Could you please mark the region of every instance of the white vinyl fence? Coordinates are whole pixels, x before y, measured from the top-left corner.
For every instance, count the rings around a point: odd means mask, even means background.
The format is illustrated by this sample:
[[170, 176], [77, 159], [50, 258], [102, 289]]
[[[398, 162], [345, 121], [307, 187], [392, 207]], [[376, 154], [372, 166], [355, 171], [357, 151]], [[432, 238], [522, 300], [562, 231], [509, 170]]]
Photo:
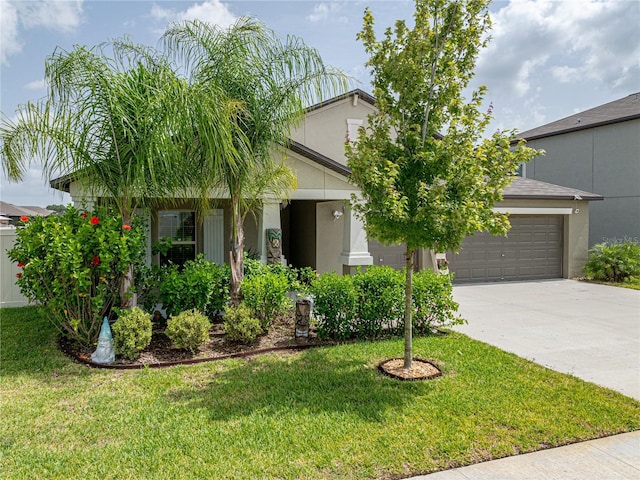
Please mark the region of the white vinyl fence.
[[12, 227], [0, 227], [0, 308], [24, 306], [28, 304], [28, 299], [21, 294], [20, 290], [16, 284], [16, 274], [21, 270], [7, 257], [7, 251], [13, 247], [16, 237], [16, 230]]

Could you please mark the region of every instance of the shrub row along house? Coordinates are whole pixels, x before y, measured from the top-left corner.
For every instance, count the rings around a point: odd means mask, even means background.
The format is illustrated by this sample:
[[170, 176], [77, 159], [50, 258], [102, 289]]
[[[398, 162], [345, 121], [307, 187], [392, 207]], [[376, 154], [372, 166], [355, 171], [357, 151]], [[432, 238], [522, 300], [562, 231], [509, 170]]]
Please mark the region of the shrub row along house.
[[[359, 192], [349, 181], [350, 169], [346, 166], [345, 143], [356, 141], [359, 127], [367, 125], [367, 116], [375, 111], [376, 101], [370, 94], [357, 89], [308, 108], [304, 120], [292, 133], [286, 152], [287, 162], [297, 178], [297, 186], [287, 201], [265, 198], [260, 209], [245, 219], [246, 249], [266, 262], [270, 246], [280, 246], [284, 262], [297, 267], [311, 267], [320, 272], [352, 273], [357, 267], [375, 264], [402, 268], [404, 246], [384, 246], [368, 239], [363, 224], [353, 213], [348, 200]], [[478, 234], [467, 239], [460, 254], [447, 253], [449, 268], [455, 273], [457, 282], [557, 278], [571, 278], [579, 275], [586, 259], [589, 241], [589, 202], [603, 197], [586, 191], [547, 183], [531, 178], [516, 177], [504, 193], [504, 199], [496, 208], [510, 213], [512, 228], [507, 237]], [[150, 245], [170, 238], [172, 247], [165, 253], [148, 254], [148, 261], [161, 264], [168, 260], [179, 263], [203, 253], [207, 259], [219, 263], [225, 262], [230, 248], [230, 200], [221, 194], [216, 203], [218, 208], [209, 211], [199, 223], [194, 202], [187, 198], [167, 203], [167, 208], [154, 211], [148, 219]], [[51, 181], [54, 188], [68, 192], [77, 204], [89, 200], [70, 176]], [[431, 268], [442, 255], [420, 250], [417, 261], [420, 268]]]

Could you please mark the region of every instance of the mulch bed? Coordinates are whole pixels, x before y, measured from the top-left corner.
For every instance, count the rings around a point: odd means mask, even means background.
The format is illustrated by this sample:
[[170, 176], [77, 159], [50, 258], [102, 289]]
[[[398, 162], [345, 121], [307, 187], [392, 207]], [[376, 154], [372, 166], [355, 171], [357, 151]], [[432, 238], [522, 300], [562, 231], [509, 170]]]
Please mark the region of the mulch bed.
[[[293, 313], [278, 318], [272, 323], [268, 333], [259, 337], [253, 344], [248, 345], [227, 341], [221, 323], [213, 324], [210, 333], [210, 340], [193, 353], [173, 347], [170, 340], [163, 332], [163, 328], [154, 329], [150, 344], [134, 362], [117, 357], [115, 363], [109, 365], [97, 364], [91, 361], [92, 351], [61, 339], [60, 344], [62, 351], [78, 361], [97, 368], [118, 369], [140, 369], [145, 367], [156, 368], [198, 363], [232, 358], [243, 357], [282, 351], [297, 351], [320, 346], [335, 345], [336, 342], [318, 339], [315, 329], [311, 329], [308, 338], [295, 338], [295, 319]], [[421, 380], [435, 378], [443, 374], [432, 361], [414, 358], [411, 370], [404, 371], [402, 357], [382, 361], [377, 367], [381, 373], [400, 380]]]
[[423, 380], [435, 378], [440, 376], [443, 374], [438, 367], [429, 361], [416, 358], [412, 359], [412, 369], [404, 370], [404, 358], [395, 358], [381, 362], [378, 366], [379, 371], [393, 378], [401, 380]]
[[213, 324], [210, 333], [210, 340], [202, 346], [194, 353], [172, 347], [171, 342], [161, 328], [154, 329], [150, 345], [143, 351], [138, 359], [132, 362], [118, 357], [115, 363], [108, 365], [97, 364], [91, 361], [92, 351], [61, 339], [60, 344], [63, 351], [68, 355], [81, 362], [94, 367], [116, 369], [138, 369], [146, 367], [154, 368], [165, 367], [183, 364], [191, 364], [236, 357], [244, 357], [272, 352], [289, 350], [296, 351], [324, 345], [331, 345], [336, 343], [318, 339], [316, 332], [312, 328], [308, 338], [295, 338], [295, 322], [294, 315], [290, 314], [276, 319], [271, 325], [268, 333], [259, 337], [255, 343], [248, 345], [227, 341], [221, 323]]

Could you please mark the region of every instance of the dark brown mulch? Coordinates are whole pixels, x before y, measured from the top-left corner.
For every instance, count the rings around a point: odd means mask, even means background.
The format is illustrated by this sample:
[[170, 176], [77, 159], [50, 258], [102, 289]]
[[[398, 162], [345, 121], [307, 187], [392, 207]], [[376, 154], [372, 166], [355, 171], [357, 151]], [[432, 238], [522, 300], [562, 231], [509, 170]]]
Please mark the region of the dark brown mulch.
[[92, 362], [91, 357], [92, 351], [61, 340], [61, 347], [63, 351], [77, 360], [92, 366], [106, 368], [141, 368], [145, 366], [158, 367], [196, 363], [233, 357], [239, 357], [284, 350], [300, 350], [322, 345], [329, 345], [334, 343], [318, 339], [316, 332], [312, 329], [308, 338], [295, 338], [295, 324], [294, 315], [290, 314], [277, 319], [272, 323], [268, 333], [259, 337], [254, 343], [249, 345], [230, 342], [225, 337], [221, 323], [217, 323], [212, 326], [210, 333], [210, 340], [193, 353], [173, 347], [168, 337], [163, 333], [162, 329], [154, 329], [150, 345], [143, 351], [138, 359], [134, 361], [117, 358], [115, 363], [110, 365], [99, 365]]

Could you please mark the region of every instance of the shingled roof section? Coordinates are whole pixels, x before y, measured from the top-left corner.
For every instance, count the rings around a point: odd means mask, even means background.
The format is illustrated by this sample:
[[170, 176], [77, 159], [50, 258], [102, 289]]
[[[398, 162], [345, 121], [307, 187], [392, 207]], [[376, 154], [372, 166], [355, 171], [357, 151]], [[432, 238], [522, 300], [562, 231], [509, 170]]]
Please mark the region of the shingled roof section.
[[290, 139], [287, 146], [290, 150], [303, 156], [311, 160], [320, 165], [345, 176], [349, 176], [351, 174], [351, 170], [347, 167], [336, 161], [318, 152]]
[[640, 118], [640, 91], [617, 100], [567, 117], [527, 131], [519, 133], [516, 137], [532, 140], [571, 132]]
[[596, 194], [584, 191], [521, 177], [515, 177], [511, 185], [505, 188], [503, 195], [503, 199], [534, 199], [557, 200], [603, 200], [603, 196]]

